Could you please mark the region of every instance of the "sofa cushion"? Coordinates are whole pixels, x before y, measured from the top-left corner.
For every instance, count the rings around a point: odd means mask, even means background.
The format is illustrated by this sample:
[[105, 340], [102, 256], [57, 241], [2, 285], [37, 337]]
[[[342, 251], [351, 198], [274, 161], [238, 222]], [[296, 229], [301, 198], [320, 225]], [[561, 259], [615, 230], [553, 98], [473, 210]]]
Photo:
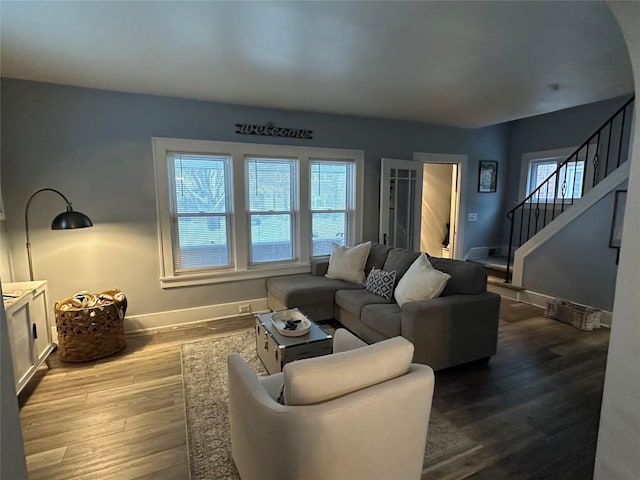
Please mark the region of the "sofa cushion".
[[335, 292], [340, 289], [363, 289], [362, 285], [342, 281], [319, 276], [315, 276], [308, 274], [302, 274], [267, 278], [266, 284], [269, 294], [273, 296], [289, 308], [326, 303], [334, 303]]
[[331, 279], [342, 280], [355, 283], [364, 284], [366, 278], [364, 270], [371, 246], [371, 242], [366, 242], [353, 247], [341, 246], [333, 244], [331, 256], [330, 255], [328, 270], [325, 276]]
[[381, 244], [376, 242], [372, 242], [368, 258], [365, 267], [365, 274], [368, 275], [373, 268], [382, 269], [387, 258], [388, 254], [393, 248], [393, 247]]
[[396, 276], [395, 285], [397, 285], [399, 281], [420, 254], [420, 252], [413, 252], [408, 250], [397, 248], [393, 248], [388, 254], [382, 269], [386, 271], [396, 271]]
[[394, 302], [390, 304], [370, 304], [363, 307], [361, 313], [361, 321], [364, 324], [388, 338], [401, 335], [401, 324], [402, 310], [400, 306]]
[[429, 260], [434, 268], [450, 275], [452, 275], [440, 296], [445, 296], [457, 294], [478, 294], [486, 292], [487, 288], [487, 277], [486, 272], [482, 265], [477, 264], [470, 262], [450, 259], [431, 257]]
[[385, 341], [347, 351], [324, 356], [296, 361], [286, 364], [283, 370], [285, 404], [290, 405], [307, 405], [321, 403], [392, 379], [406, 374], [410, 367], [414, 348], [412, 343], [400, 336]]
[[368, 274], [365, 289], [370, 292], [389, 300], [392, 298], [395, 281], [396, 271], [388, 272], [374, 267]]
[[414, 262], [407, 271], [396, 287], [394, 294], [395, 299], [401, 307], [404, 303], [413, 301], [428, 300], [437, 297], [444, 289], [447, 282], [451, 276], [436, 269], [430, 263], [425, 254], [421, 254]]
[[394, 300], [387, 300], [384, 298], [365, 290], [338, 290], [335, 295], [335, 302], [337, 306], [356, 317], [360, 317], [362, 307], [369, 304], [392, 303]]

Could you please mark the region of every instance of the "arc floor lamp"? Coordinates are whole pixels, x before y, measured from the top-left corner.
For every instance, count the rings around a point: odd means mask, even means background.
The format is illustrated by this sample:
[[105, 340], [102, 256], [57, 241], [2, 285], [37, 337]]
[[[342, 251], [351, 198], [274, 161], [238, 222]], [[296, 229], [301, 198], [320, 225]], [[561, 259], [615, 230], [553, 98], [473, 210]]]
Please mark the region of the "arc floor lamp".
[[25, 213], [26, 243], [30, 280], [34, 280], [30, 239], [29, 232], [29, 222], [28, 218], [30, 205], [34, 197], [40, 193], [46, 191], [50, 191], [59, 195], [66, 203], [66, 211], [59, 214], [54, 218], [51, 224], [51, 230], [57, 230], [81, 228], [94, 226], [92, 222], [88, 216], [80, 212], [73, 210], [71, 202], [59, 191], [51, 188], [43, 188], [33, 193], [26, 204]]

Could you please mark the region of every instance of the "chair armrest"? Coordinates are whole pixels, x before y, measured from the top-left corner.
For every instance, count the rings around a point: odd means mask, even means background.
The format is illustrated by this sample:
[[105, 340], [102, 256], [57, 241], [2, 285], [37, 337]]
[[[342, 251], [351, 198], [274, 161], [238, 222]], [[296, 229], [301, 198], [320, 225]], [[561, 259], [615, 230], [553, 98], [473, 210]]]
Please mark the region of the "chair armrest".
[[311, 275], [316, 276], [323, 276], [327, 273], [329, 264], [329, 258], [326, 259], [312, 260], [310, 266], [310, 271]]
[[401, 335], [414, 343], [414, 362], [427, 364], [436, 370], [490, 356], [496, 353], [500, 301], [501, 297], [490, 291], [474, 295], [454, 295], [403, 304], [402, 308], [401, 327]]
[[338, 328], [335, 332], [333, 338], [333, 353], [337, 353], [346, 351], [362, 347], [369, 345], [358, 337], [354, 335], [346, 329], [342, 328]]
[[229, 382], [229, 389], [234, 391], [229, 393], [230, 397], [243, 398], [242, 402], [250, 398], [252, 402], [256, 403], [273, 410], [281, 410], [282, 405], [275, 401], [262, 383], [257, 375], [254, 371], [240, 355], [236, 353], [232, 353], [227, 356], [227, 363]]

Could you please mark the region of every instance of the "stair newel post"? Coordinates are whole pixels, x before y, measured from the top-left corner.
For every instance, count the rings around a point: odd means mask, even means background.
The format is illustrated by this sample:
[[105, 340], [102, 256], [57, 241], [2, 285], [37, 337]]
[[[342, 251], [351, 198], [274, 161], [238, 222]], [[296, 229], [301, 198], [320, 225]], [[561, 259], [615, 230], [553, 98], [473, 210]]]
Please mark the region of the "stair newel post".
[[[525, 203], [521, 203], [517, 208], [520, 209], [520, 228], [518, 246], [521, 246], [523, 243], [522, 238], [524, 219], [524, 207]], [[514, 210], [511, 211], [515, 211], [515, 208]]]
[[507, 260], [506, 271], [505, 283], [511, 283], [510, 266], [511, 268], [511, 258], [513, 241], [514, 225], [514, 211], [512, 210], [506, 214], [509, 219], [511, 224], [510, 227], [510, 232], [508, 250]]

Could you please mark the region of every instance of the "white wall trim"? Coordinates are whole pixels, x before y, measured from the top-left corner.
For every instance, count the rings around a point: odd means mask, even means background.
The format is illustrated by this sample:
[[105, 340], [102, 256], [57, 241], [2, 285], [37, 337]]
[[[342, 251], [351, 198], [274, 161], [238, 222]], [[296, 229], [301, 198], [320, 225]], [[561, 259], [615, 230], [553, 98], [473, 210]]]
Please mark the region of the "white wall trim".
[[124, 321], [125, 333], [135, 333], [161, 329], [168, 329], [205, 321], [218, 320], [239, 316], [239, 309], [241, 305], [249, 305], [250, 313], [256, 313], [268, 311], [267, 298], [259, 298], [223, 304], [212, 305], [144, 314], [127, 316]]
[[[546, 308], [547, 304], [556, 298], [542, 293], [525, 290], [518, 291], [494, 285], [489, 285], [488, 287], [489, 291], [500, 294], [502, 297], [542, 308]], [[611, 328], [612, 316], [612, 311], [601, 310], [601, 318], [600, 322], [603, 327]]]
[[578, 218], [604, 197], [629, 178], [629, 172], [630, 162], [628, 161], [621, 165], [613, 172], [588, 192], [585, 196], [578, 200], [563, 213], [537, 234], [515, 251], [513, 267], [512, 283], [517, 286], [523, 286], [524, 268], [525, 258]]

